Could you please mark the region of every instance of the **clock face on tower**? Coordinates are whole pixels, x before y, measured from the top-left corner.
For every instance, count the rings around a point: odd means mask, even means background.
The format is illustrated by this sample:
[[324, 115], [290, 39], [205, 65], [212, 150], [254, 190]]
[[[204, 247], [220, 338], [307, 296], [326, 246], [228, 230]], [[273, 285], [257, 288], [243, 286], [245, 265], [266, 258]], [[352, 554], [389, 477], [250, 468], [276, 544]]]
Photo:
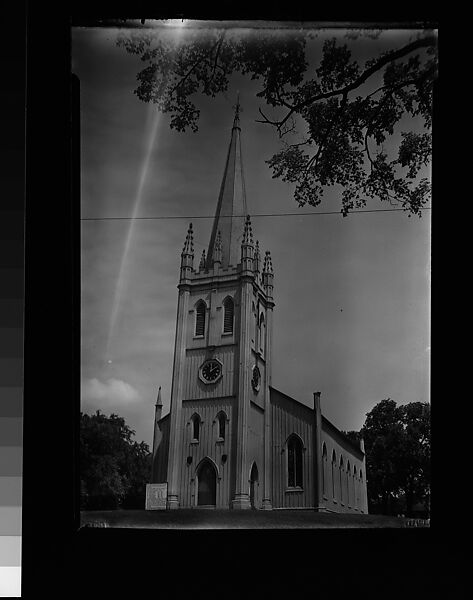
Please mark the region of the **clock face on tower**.
[[260, 388], [261, 375], [258, 367], [256, 365], [253, 367], [252, 376], [252, 381], [251, 379], [252, 386], [255, 392], [258, 392]]
[[214, 383], [218, 381], [222, 375], [222, 363], [216, 359], [209, 359], [204, 362], [201, 366], [199, 370], [199, 377], [203, 382], [207, 384]]

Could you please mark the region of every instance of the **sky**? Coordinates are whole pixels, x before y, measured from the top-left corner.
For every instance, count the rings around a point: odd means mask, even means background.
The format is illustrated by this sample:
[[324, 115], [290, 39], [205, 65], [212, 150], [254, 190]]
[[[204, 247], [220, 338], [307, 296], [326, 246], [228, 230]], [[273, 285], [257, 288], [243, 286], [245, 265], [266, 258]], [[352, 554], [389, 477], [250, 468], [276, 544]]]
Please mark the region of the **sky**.
[[[196, 96], [195, 101], [201, 112], [198, 132], [179, 133], [169, 127], [170, 118], [135, 96], [136, 75], [145, 64], [116, 45], [118, 30], [110, 28], [72, 28], [72, 46], [72, 70], [81, 82], [81, 410], [122, 415], [140, 440], [152, 445], [154, 409], [158, 388], [162, 386], [163, 414], [169, 411], [180, 257], [189, 222], [193, 222], [196, 262], [209, 241], [233, 120], [233, 108], [239, 91], [242, 151], [249, 214], [292, 213], [296, 216], [252, 217], [253, 232], [263, 252], [270, 249], [275, 271], [272, 386], [312, 407], [313, 391], [321, 391], [322, 413], [341, 430], [360, 430], [369, 411], [381, 400], [389, 397], [399, 404], [430, 401], [430, 210], [421, 219], [399, 212], [317, 215], [306, 214], [318, 211], [340, 211], [340, 188], [331, 189], [320, 206], [299, 208], [293, 198], [293, 185], [272, 178], [266, 161], [281, 147], [273, 128], [258, 123], [258, 84], [235, 74], [226, 93], [213, 99]], [[362, 37], [347, 41], [356, 57], [364, 60], [393, 46], [405, 45], [416, 31], [385, 31], [376, 39]], [[310, 65], [315, 64], [324, 39], [345, 34], [340, 30], [320, 30], [308, 49]], [[184, 28], [173, 27], [171, 35], [185, 36]], [[366, 208], [391, 208], [373, 200]], [[143, 220], [129, 217], [182, 217]], [[413, 128], [420, 131], [420, 123], [414, 122]], [[397, 131], [392, 144], [400, 139]]]

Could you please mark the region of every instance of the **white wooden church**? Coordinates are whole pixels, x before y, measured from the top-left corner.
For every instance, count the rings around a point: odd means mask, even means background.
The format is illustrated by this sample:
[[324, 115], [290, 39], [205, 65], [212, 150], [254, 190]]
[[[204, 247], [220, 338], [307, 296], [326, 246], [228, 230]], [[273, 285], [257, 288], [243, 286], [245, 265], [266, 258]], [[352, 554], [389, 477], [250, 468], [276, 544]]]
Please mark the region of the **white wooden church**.
[[167, 508], [213, 507], [223, 509], [283, 509], [309, 508], [319, 511], [367, 513], [366, 468], [363, 440], [359, 445], [350, 440], [321, 414], [320, 392], [314, 393], [312, 408], [277, 390], [271, 384], [272, 351], [273, 309], [273, 269], [269, 250], [262, 259], [258, 242], [254, 242], [251, 222], [247, 210], [242, 166], [239, 109], [237, 105], [207, 256], [203, 253], [198, 266], [194, 260], [192, 223], [188, 230], [181, 258], [170, 412], [163, 417], [160, 392], [156, 405], [153, 447], [152, 483], [167, 483]]

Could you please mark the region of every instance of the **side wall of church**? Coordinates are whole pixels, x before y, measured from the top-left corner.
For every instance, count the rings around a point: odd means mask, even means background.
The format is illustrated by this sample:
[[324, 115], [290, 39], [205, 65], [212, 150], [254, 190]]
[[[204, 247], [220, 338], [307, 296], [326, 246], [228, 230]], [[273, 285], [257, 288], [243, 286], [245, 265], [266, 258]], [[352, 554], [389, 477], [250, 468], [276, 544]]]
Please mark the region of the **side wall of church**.
[[361, 450], [357, 452], [346, 439], [326, 418], [322, 417], [322, 503], [327, 510], [335, 512], [367, 513], [366, 479], [364, 455]]
[[[219, 398], [215, 399], [192, 401], [184, 401], [182, 411], [182, 423], [181, 452], [182, 462], [180, 470], [180, 507], [191, 507], [197, 505], [197, 472], [199, 465], [203, 459], [207, 458], [211, 460], [217, 472], [216, 508], [229, 508], [232, 497], [235, 465], [234, 461], [236, 442], [236, 411], [234, 411], [234, 398]], [[224, 440], [219, 438], [219, 423], [216, 416], [223, 412], [226, 417]], [[197, 414], [200, 420], [199, 435], [198, 441], [193, 439], [193, 419]]]
[[[308, 508], [314, 506], [313, 477], [313, 445], [314, 413], [312, 409], [295, 401], [276, 390], [271, 389], [272, 472], [272, 508]], [[287, 444], [291, 434], [296, 434], [302, 442], [302, 486], [290, 488], [288, 482], [288, 457]]]

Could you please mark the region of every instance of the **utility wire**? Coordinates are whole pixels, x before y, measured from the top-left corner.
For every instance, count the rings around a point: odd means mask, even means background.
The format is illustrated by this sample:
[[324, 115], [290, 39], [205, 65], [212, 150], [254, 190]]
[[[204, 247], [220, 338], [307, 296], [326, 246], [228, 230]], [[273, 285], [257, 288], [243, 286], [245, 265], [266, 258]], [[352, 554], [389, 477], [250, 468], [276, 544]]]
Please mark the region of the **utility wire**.
[[[154, 220], [177, 219], [188, 219], [192, 220], [199, 219], [214, 219], [215, 215], [208, 216], [202, 215], [190, 216], [174, 215], [169, 215], [167, 216], [135, 217], [107, 217], [85, 218], [79, 219], [82, 221], [95, 221], [118, 220]], [[317, 211], [315, 212], [299, 213], [277, 213], [255, 214], [250, 214], [250, 218], [269, 217], [305, 216], [314, 215], [341, 215], [341, 211], [329, 211], [325, 212]], [[406, 212], [406, 210], [402, 208], [395, 208], [391, 209], [372, 209], [352, 211], [348, 214], [385, 212], [394, 212], [401, 211]], [[247, 215], [231, 215], [234, 217], [244, 217]], [[421, 210], [431, 210], [431, 207], [426, 207]]]

